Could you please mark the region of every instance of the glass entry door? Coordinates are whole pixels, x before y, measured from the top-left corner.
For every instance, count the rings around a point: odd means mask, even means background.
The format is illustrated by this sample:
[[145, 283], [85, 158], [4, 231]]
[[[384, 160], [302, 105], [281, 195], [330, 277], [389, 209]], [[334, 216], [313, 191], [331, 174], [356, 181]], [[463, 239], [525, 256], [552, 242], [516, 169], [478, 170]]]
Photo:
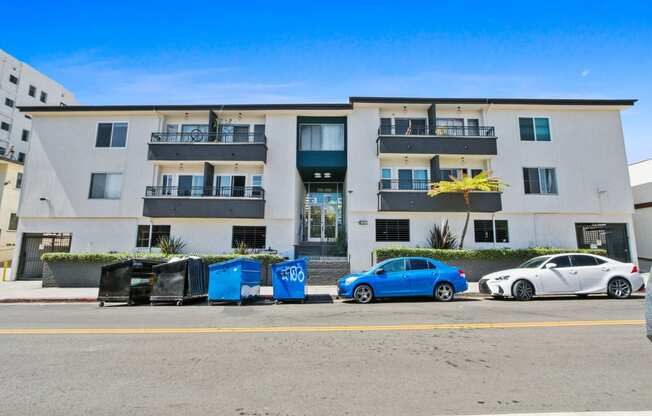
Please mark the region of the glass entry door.
[[308, 192], [306, 196], [305, 218], [307, 227], [306, 239], [313, 242], [326, 241], [333, 241], [337, 240], [342, 222], [342, 199], [341, 188], [337, 185], [312, 183], [308, 185]]

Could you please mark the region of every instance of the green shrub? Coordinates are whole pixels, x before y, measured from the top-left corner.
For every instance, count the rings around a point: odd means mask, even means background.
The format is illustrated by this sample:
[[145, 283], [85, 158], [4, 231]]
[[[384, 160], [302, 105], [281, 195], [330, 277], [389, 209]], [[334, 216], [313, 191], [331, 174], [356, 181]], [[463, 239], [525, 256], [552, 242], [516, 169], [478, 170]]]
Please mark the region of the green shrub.
[[[44, 253], [41, 258], [44, 262], [53, 263], [60, 263], [64, 262], [73, 263], [81, 262], [88, 263], [107, 263], [120, 261], [128, 259], [167, 259], [183, 255], [165, 255], [158, 253], [123, 253]], [[209, 264], [230, 260], [242, 257], [260, 261], [262, 262], [265, 269], [268, 265], [284, 261], [282, 256], [270, 254], [250, 254], [243, 256], [235, 254], [195, 254], [194, 256], [200, 257]]]
[[388, 259], [398, 257], [424, 257], [431, 258], [443, 261], [451, 260], [472, 259], [494, 260], [505, 259], [528, 259], [536, 256], [558, 254], [566, 252], [577, 252], [601, 255], [606, 255], [606, 250], [578, 249], [566, 249], [539, 247], [524, 249], [481, 249], [477, 250], [461, 249], [440, 249], [397, 247], [377, 248], [374, 253], [375, 257], [378, 262]]

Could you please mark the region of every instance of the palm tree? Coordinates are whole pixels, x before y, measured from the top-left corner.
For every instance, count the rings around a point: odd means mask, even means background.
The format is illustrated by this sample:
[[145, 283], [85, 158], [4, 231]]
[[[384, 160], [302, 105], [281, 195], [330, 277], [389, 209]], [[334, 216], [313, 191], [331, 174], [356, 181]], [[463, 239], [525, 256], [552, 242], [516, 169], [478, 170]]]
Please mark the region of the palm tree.
[[463, 249], [464, 240], [467, 232], [471, 211], [470, 193], [474, 191], [488, 191], [501, 192], [507, 184], [498, 178], [492, 176], [490, 171], [484, 171], [472, 177], [464, 173], [460, 179], [452, 176], [447, 180], [443, 180], [430, 184], [430, 189], [427, 194], [431, 197], [435, 197], [443, 193], [462, 193], [467, 212], [466, 218], [460, 241], [459, 248]]

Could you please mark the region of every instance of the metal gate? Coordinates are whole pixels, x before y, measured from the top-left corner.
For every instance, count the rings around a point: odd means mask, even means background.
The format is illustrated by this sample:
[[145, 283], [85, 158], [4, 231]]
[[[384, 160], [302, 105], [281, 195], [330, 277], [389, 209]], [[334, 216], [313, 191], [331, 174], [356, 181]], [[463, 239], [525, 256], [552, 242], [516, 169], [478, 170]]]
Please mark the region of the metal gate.
[[71, 234], [49, 233], [47, 234], [24, 234], [20, 254], [18, 274], [18, 279], [24, 280], [41, 279], [43, 274], [43, 263], [41, 259], [42, 254], [54, 252], [70, 252]]
[[606, 249], [608, 257], [625, 262], [630, 262], [631, 260], [627, 230], [627, 224], [621, 223], [585, 224], [576, 223], [576, 231], [578, 244], [578, 248], [595, 249]]

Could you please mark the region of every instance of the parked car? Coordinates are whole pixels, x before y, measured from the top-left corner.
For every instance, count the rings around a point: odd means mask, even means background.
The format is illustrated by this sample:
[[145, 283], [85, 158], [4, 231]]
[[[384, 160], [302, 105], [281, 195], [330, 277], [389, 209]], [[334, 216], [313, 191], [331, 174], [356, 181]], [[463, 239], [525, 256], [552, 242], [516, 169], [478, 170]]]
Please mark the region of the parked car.
[[346, 275], [338, 280], [338, 295], [343, 298], [351, 298], [360, 303], [368, 303], [377, 298], [420, 296], [430, 296], [440, 301], [451, 301], [456, 293], [464, 292], [468, 287], [464, 271], [433, 259], [417, 257], [410, 257], [406, 258], [396, 258], [383, 261], [366, 272]]
[[574, 294], [580, 296], [591, 294], [607, 293], [612, 298], [623, 299], [627, 298], [635, 291], [641, 289], [644, 283], [636, 265], [621, 262], [601, 256], [579, 253], [564, 253], [564, 254], [535, 257], [522, 264], [517, 268], [492, 273], [485, 276], [479, 281], [479, 288], [481, 293], [489, 294], [495, 297], [510, 297], [524, 301], [532, 299], [536, 295], [561, 294]]

